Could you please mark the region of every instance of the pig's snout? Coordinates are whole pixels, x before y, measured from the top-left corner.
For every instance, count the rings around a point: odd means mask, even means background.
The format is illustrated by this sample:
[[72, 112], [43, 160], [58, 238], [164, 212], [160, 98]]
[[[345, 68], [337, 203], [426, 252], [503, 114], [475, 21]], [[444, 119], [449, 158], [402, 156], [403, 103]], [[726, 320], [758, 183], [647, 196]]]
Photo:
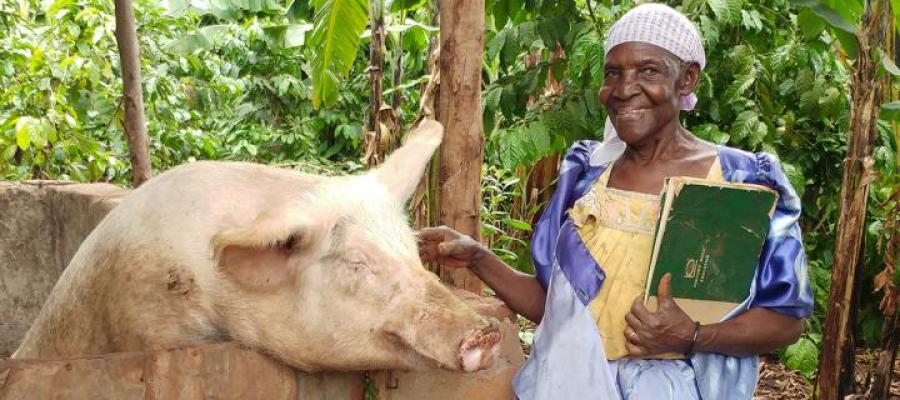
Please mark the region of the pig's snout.
[[460, 364], [464, 372], [473, 372], [489, 368], [493, 364], [499, 353], [499, 343], [501, 338], [501, 334], [495, 320], [491, 320], [485, 327], [478, 328], [465, 335], [460, 346]]

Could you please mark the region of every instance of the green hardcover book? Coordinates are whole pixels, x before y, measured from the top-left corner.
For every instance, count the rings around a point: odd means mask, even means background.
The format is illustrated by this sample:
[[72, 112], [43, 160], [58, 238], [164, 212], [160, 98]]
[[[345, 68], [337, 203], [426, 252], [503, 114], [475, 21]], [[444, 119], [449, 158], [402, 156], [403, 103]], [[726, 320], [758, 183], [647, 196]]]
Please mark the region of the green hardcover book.
[[676, 303], [693, 319], [703, 324], [719, 322], [726, 314], [747, 298], [778, 197], [777, 192], [766, 187], [757, 185], [715, 182], [694, 178], [676, 177], [668, 179], [661, 200], [660, 216], [656, 231], [645, 296], [647, 307], [654, 312], [657, 307], [657, 288], [660, 278], [667, 273], [671, 273], [671, 293]]

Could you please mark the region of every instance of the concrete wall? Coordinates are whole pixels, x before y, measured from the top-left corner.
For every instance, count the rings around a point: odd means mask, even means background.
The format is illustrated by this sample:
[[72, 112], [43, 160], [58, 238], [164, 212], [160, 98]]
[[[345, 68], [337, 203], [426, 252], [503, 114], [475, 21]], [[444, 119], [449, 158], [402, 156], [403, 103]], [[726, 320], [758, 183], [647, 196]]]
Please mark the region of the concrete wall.
[[46, 399], [234, 399], [296, 400], [296, 379], [292, 370], [277, 363], [266, 357], [232, 343], [227, 343], [157, 352], [120, 353], [95, 357], [56, 361], [12, 360], [0, 361], [0, 399], [9, 400]]
[[0, 357], [7, 356], [13, 352], [36, 316], [56, 281], [82, 241], [128, 190], [107, 184], [74, 184], [48, 181], [0, 182]]
[[420, 371], [335, 372], [313, 374], [299, 373], [266, 356], [232, 342], [153, 352], [119, 353], [86, 358], [63, 360], [0, 360], [0, 400], [58, 399], [73, 400], [165, 399], [170, 400], [442, 400], [496, 400], [513, 399], [510, 382], [519, 365], [506, 357], [494, 368], [474, 374], [456, 373], [437, 369]]
[[178, 399], [193, 400], [224, 399], [327, 400], [350, 399], [356, 400], [455, 399], [478, 400], [513, 399], [510, 381], [525, 359], [519, 345], [515, 315], [497, 299], [477, 297], [466, 292], [456, 293], [480, 314], [500, 319], [503, 336], [499, 361], [491, 368], [471, 375], [436, 369], [416, 371], [381, 371], [311, 374], [296, 372], [270, 358], [232, 343], [211, 344], [189, 348], [152, 352], [123, 353], [68, 360], [3, 360], [15, 349], [61, 273], [83, 240], [103, 217], [127, 194], [127, 190], [105, 184], [76, 184], [37, 181], [33, 182], [0, 182], [0, 399]]

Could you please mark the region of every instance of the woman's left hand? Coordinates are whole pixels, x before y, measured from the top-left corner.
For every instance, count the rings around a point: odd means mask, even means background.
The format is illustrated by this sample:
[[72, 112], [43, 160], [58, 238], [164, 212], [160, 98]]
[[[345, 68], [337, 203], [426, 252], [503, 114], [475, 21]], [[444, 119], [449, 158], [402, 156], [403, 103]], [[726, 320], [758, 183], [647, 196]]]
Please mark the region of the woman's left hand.
[[656, 355], [671, 352], [683, 353], [689, 350], [694, 335], [695, 323], [674, 301], [671, 296], [671, 274], [666, 274], [660, 280], [658, 288], [658, 310], [654, 313], [650, 312], [643, 304], [643, 295], [636, 298], [629, 313], [625, 317], [628, 326], [625, 328], [626, 346], [632, 356], [641, 357]]

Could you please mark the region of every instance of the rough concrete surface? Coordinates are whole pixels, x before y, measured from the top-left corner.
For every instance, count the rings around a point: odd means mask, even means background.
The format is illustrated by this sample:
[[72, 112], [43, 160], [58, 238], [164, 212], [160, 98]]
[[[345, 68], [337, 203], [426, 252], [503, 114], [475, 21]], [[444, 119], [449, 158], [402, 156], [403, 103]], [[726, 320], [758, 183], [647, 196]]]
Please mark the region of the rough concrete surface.
[[79, 184], [45, 181], [28, 181], [24, 182], [0, 182], [0, 357], [7, 356], [13, 352], [36, 316], [59, 276], [83, 240], [127, 191], [110, 184]]
[[49, 399], [83, 400], [121, 399], [171, 400], [188, 399], [207, 400], [250, 399], [293, 400], [297, 398], [295, 373], [291, 369], [265, 356], [232, 343], [221, 343], [190, 348], [151, 352], [119, 353], [95, 357], [65, 360], [0, 360], [0, 400]]

